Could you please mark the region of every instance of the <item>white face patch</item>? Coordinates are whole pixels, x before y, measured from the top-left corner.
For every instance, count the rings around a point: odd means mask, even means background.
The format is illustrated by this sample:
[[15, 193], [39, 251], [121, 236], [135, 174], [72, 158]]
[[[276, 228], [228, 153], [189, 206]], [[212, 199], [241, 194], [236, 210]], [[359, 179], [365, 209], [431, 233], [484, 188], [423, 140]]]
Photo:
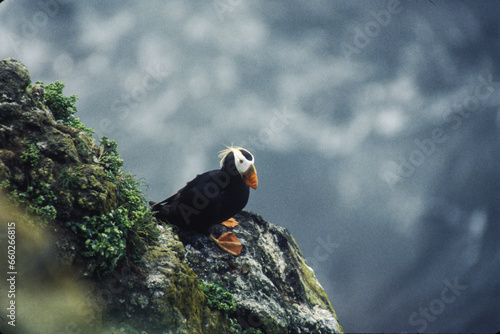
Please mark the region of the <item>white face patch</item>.
[[253, 162], [254, 161], [253, 156], [251, 156], [252, 160], [248, 160], [239, 150], [233, 150], [233, 151], [235, 162], [236, 167], [239, 173], [242, 174], [247, 171], [250, 166]]
[[218, 158], [221, 158], [220, 165], [222, 167], [225, 160], [229, 153], [233, 153], [234, 158], [234, 162], [238, 172], [242, 175], [247, 172], [250, 167], [254, 162], [254, 158], [252, 154], [247, 150], [241, 147], [235, 146], [226, 146], [227, 148], [221, 151]]

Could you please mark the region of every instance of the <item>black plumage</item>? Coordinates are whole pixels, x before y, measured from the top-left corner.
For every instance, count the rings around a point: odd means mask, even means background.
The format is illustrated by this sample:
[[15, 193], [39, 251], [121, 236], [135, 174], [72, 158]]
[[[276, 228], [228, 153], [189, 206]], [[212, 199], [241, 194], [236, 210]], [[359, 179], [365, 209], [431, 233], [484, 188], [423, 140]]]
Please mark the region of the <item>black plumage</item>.
[[[249, 196], [249, 186], [244, 177], [238, 170], [236, 163], [242, 163], [242, 158], [236, 159], [234, 151], [230, 151], [224, 156], [220, 170], [214, 170], [198, 175], [184, 187], [172, 196], [152, 206], [156, 218], [178, 226], [181, 230], [190, 230], [209, 235], [210, 226], [222, 223], [241, 211], [246, 206]], [[235, 153], [252, 162], [251, 168], [254, 173], [253, 158], [248, 151], [238, 148], [241, 154]]]

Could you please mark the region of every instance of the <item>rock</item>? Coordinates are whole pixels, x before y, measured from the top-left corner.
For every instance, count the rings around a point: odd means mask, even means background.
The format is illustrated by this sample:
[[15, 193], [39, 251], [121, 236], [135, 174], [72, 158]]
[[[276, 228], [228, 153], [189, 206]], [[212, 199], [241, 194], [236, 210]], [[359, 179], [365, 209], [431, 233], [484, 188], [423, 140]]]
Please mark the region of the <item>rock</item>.
[[84, 165], [73, 172], [77, 176], [72, 193], [76, 198], [77, 208], [97, 213], [101, 212], [105, 213], [116, 207], [116, 199], [117, 189], [116, 185], [109, 181], [103, 168], [99, 166], [88, 164], [90, 165]]
[[[143, 257], [144, 266], [139, 267], [142, 275], [138, 276], [129, 272], [125, 269], [118, 271], [119, 274], [107, 279], [103, 284], [111, 289], [117, 290], [116, 278], [125, 289], [121, 288], [119, 294], [113, 297], [113, 302], [109, 312], [109, 322], [118, 324], [118, 328], [132, 328], [138, 332], [144, 331], [148, 333], [169, 333], [188, 334], [223, 333], [227, 332], [229, 325], [223, 313], [208, 308], [203, 294], [199, 286], [199, 278], [184, 260], [184, 247], [170, 227], [158, 226], [161, 232], [157, 245], [149, 246]], [[123, 303], [117, 303], [118, 298], [122, 298]]]
[[43, 86], [38, 84], [29, 89], [30, 77], [27, 68], [15, 59], [10, 58], [0, 61], [0, 173], [1, 181], [6, 181], [20, 193], [33, 197], [47, 196], [34, 188], [32, 194], [27, 194], [29, 186], [33, 188], [43, 183], [49, 185], [50, 192], [54, 195], [55, 201], [51, 204], [57, 212], [57, 217], [61, 219], [80, 219], [85, 216], [108, 212], [116, 206], [117, 187], [108, 178], [102, 166], [93, 162], [90, 157], [92, 148], [98, 147], [89, 136], [80, 130], [56, 122], [50, 110], [43, 104], [44, 90]]
[[[307, 264], [296, 242], [286, 229], [266, 222], [261, 216], [243, 211], [234, 218], [241, 224], [232, 230], [244, 245], [241, 256], [235, 257], [223, 251], [208, 237], [190, 232], [181, 232], [179, 236], [186, 248], [186, 261], [196, 274], [206, 282], [220, 284], [233, 294], [237, 305], [236, 316], [242, 327], [255, 327], [266, 333], [336, 333], [343, 332], [326, 294], [316, 278], [314, 272]], [[229, 230], [222, 226], [217, 226], [217, 236]]]
[[[121, 163], [118, 155], [108, 155], [114, 146], [109, 140], [104, 147], [96, 144], [88, 132], [56, 121], [49, 108], [43, 104], [44, 90], [42, 84], [29, 88], [30, 80], [26, 67], [14, 59], [0, 61], [0, 207], [16, 208], [19, 202], [11, 203], [7, 198], [15, 198], [30, 209], [28, 213], [56, 213], [47, 226], [39, 224], [50, 237], [37, 238], [37, 243], [26, 243], [30, 253], [41, 254], [40, 249], [48, 250], [58, 258], [27, 256], [24, 268], [36, 267], [43, 262], [58, 264], [58, 273], [44, 284], [22, 289], [27, 293], [25, 300], [40, 299], [36, 288], [47, 289], [54, 300], [75, 299], [81, 302], [73, 304], [80, 309], [71, 310], [67, 306], [64, 314], [71, 314], [70, 322], [41, 325], [44, 318], [54, 319], [53, 314], [45, 314], [43, 308], [28, 312], [29, 302], [19, 306], [18, 314], [37, 314], [38, 332], [93, 332], [162, 333], [197, 334], [225, 332], [229, 330], [229, 322], [224, 313], [209, 308], [199, 284], [199, 277], [185, 264], [184, 247], [170, 227], [157, 226], [159, 237], [156, 243], [141, 245], [142, 235], [133, 240], [138, 244], [127, 244], [126, 255], [112, 271], [96, 273], [97, 259], [84, 253], [89, 250], [81, 238], [95, 235], [94, 246], [100, 247], [107, 242], [106, 235], [112, 233], [119, 238], [124, 232], [112, 229], [117, 227], [111, 218], [122, 219], [122, 225], [140, 223], [124, 217], [123, 194], [133, 192], [133, 186], [125, 173], [113, 174]], [[33, 225], [40, 220], [26, 220], [26, 212], [14, 219], [20, 231], [28, 231], [18, 236], [23, 240], [29, 240]], [[26, 317], [15, 327], [22, 328], [33, 328]], [[88, 299], [85, 312], [81, 311], [82, 294]], [[0, 224], [0, 234], [7, 235], [6, 224]], [[142, 220], [141, 211], [134, 211], [131, 216]], [[102, 216], [105, 222], [109, 231], [99, 225]], [[0, 332], [5, 333], [4, 322], [0, 322]], [[131, 255], [139, 252], [141, 257], [133, 259]], [[97, 224], [85, 225], [90, 219]], [[137, 195], [130, 200], [140, 201]], [[67, 276], [73, 276], [72, 282], [68, 281]], [[121, 184], [115, 177], [123, 178]], [[59, 290], [49, 290], [57, 285]], [[117, 244], [110, 244], [106, 251]], [[119, 211], [113, 211], [123, 204]], [[24, 258], [20, 251], [17, 256]], [[84, 291], [77, 288], [83, 285]]]
[[74, 139], [69, 135], [60, 131], [54, 127], [48, 127], [37, 137], [39, 150], [47, 156], [58, 162], [63, 164], [78, 163], [79, 159], [78, 153], [75, 144]]
[[[23, 260], [23, 268], [54, 265], [56, 274], [45, 274], [46, 278], [34, 277], [35, 286], [24, 289], [23, 300], [41, 300], [37, 305], [51, 304], [64, 299], [67, 303], [57, 308], [29, 308], [31, 303], [19, 303], [18, 314], [36, 314], [36, 321], [20, 317], [18, 328], [41, 332], [108, 332], [181, 334], [230, 333], [338, 333], [342, 331], [329, 300], [290, 233], [284, 228], [268, 223], [260, 216], [242, 211], [236, 218], [241, 224], [233, 230], [244, 245], [241, 256], [235, 257], [222, 251], [207, 236], [186, 232], [178, 233], [170, 226], [157, 225], [144, 201], [136, 192], [133, 179], [119, 169], [123, 163], [116, 150], [116, 143], [108, 140], [99, 146], [81, 123], [56, 121], [51, 111], [44, 103], [44, 86], [38, 85], [30, 86], [30, 77], [27, 68], [16, 60], [10, 58], [0, 61], [0, 204], [0, 215], [22, 204], [27, 209], [14, 217], [20, 240], [27, 240], [17, 255]], [[42, 228], [44, 237], [37, 237], [35, 242], [29, 242], [31, 232]], [[225, 231], [225, 227], [217, 226], [213, 232], [217, 235]], [[30, 269], [30, 278], [45, 271]], [[65, 319], [67, 314], [72, 323], [53, 323]], [[46, 296], [40, 298], [39, 291], [47, 290]], [[206, 291], [218, 291], [215, 296]], [[12, 204], [7, 198], [18, 200]], [[31, 219], [29, 213], [40, 219]], [[4, 330], [0, 321], [0, 333]]]
[[28, 86], [31, 82], [28, 70], [25, 66], [18, 61], [12, 58], [8, 58], [0, 61], [0, 102], [11, 102], [20, 101], [22, 96], [24, 95]]

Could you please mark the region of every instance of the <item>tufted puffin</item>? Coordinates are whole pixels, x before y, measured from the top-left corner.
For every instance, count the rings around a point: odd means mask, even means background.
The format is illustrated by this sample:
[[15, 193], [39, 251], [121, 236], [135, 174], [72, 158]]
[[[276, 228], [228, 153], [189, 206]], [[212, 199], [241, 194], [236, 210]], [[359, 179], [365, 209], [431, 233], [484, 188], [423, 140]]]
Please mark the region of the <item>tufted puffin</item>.
[[256, 189], [258, 184], [257, 174], [254, 164], [254, 156], [244, 148], [231, 146], [220, 152], [220, 169], [207, 172], [198, 175], [184, 187], [170, 197], [158, 203], [152, 203], [152, 210], [157, 219], [173, 224], [184, 230], [195, 231], [209, 236], [224, 250], [236, 256], [240, 254], [243, 246], [236, 236], [231, 232], [224, 233], [217, 239], [210, 234], [209, 228], [220, 223], [229, 228], [237, 226], [238, 222], [232, 217], [243, 209], [249, 200], [249, 188]]

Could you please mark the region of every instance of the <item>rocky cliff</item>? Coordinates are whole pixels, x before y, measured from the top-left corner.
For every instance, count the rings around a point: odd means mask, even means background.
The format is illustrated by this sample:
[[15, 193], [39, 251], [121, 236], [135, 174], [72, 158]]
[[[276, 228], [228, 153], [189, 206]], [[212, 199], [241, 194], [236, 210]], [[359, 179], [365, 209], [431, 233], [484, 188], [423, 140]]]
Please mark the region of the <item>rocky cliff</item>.
[[[261, 216], [242, 211], [237, 218], [241, 223], [234, 231], [245, 246], [241, 256], [235, 257], [220, 250], [206, 237], [193, 233], [180, 233], [172, 226], [159, 224], [152, 216], [138, 182], [123, 170], [116, 143], [104, 137], [98, 144], [92, 137], [92, 130], [84, 126], [76, 116], [76, 96], [66, 97], [62, 94], [63, 86], [60, 82], [50, 85], [32, 84], [27, 68], [15, 59], [4, 59], [0, 64], [0, 234], [5, 238], [15, 229], [16, 254], [14, 258], [15, 294], [7, 299], [2, 295], [0, 306], [5, 310], [13, 299], [16, 307], [13, 318], [0, 319], [2, 333], [229, 333], [337, 333], [342, 331], [329, 300], [287, 229], [266, 222]], [[1, 262], [6, 262], [7, 244], [2, 242]], [[11, 288], [2, 279], [1, 294]]]

